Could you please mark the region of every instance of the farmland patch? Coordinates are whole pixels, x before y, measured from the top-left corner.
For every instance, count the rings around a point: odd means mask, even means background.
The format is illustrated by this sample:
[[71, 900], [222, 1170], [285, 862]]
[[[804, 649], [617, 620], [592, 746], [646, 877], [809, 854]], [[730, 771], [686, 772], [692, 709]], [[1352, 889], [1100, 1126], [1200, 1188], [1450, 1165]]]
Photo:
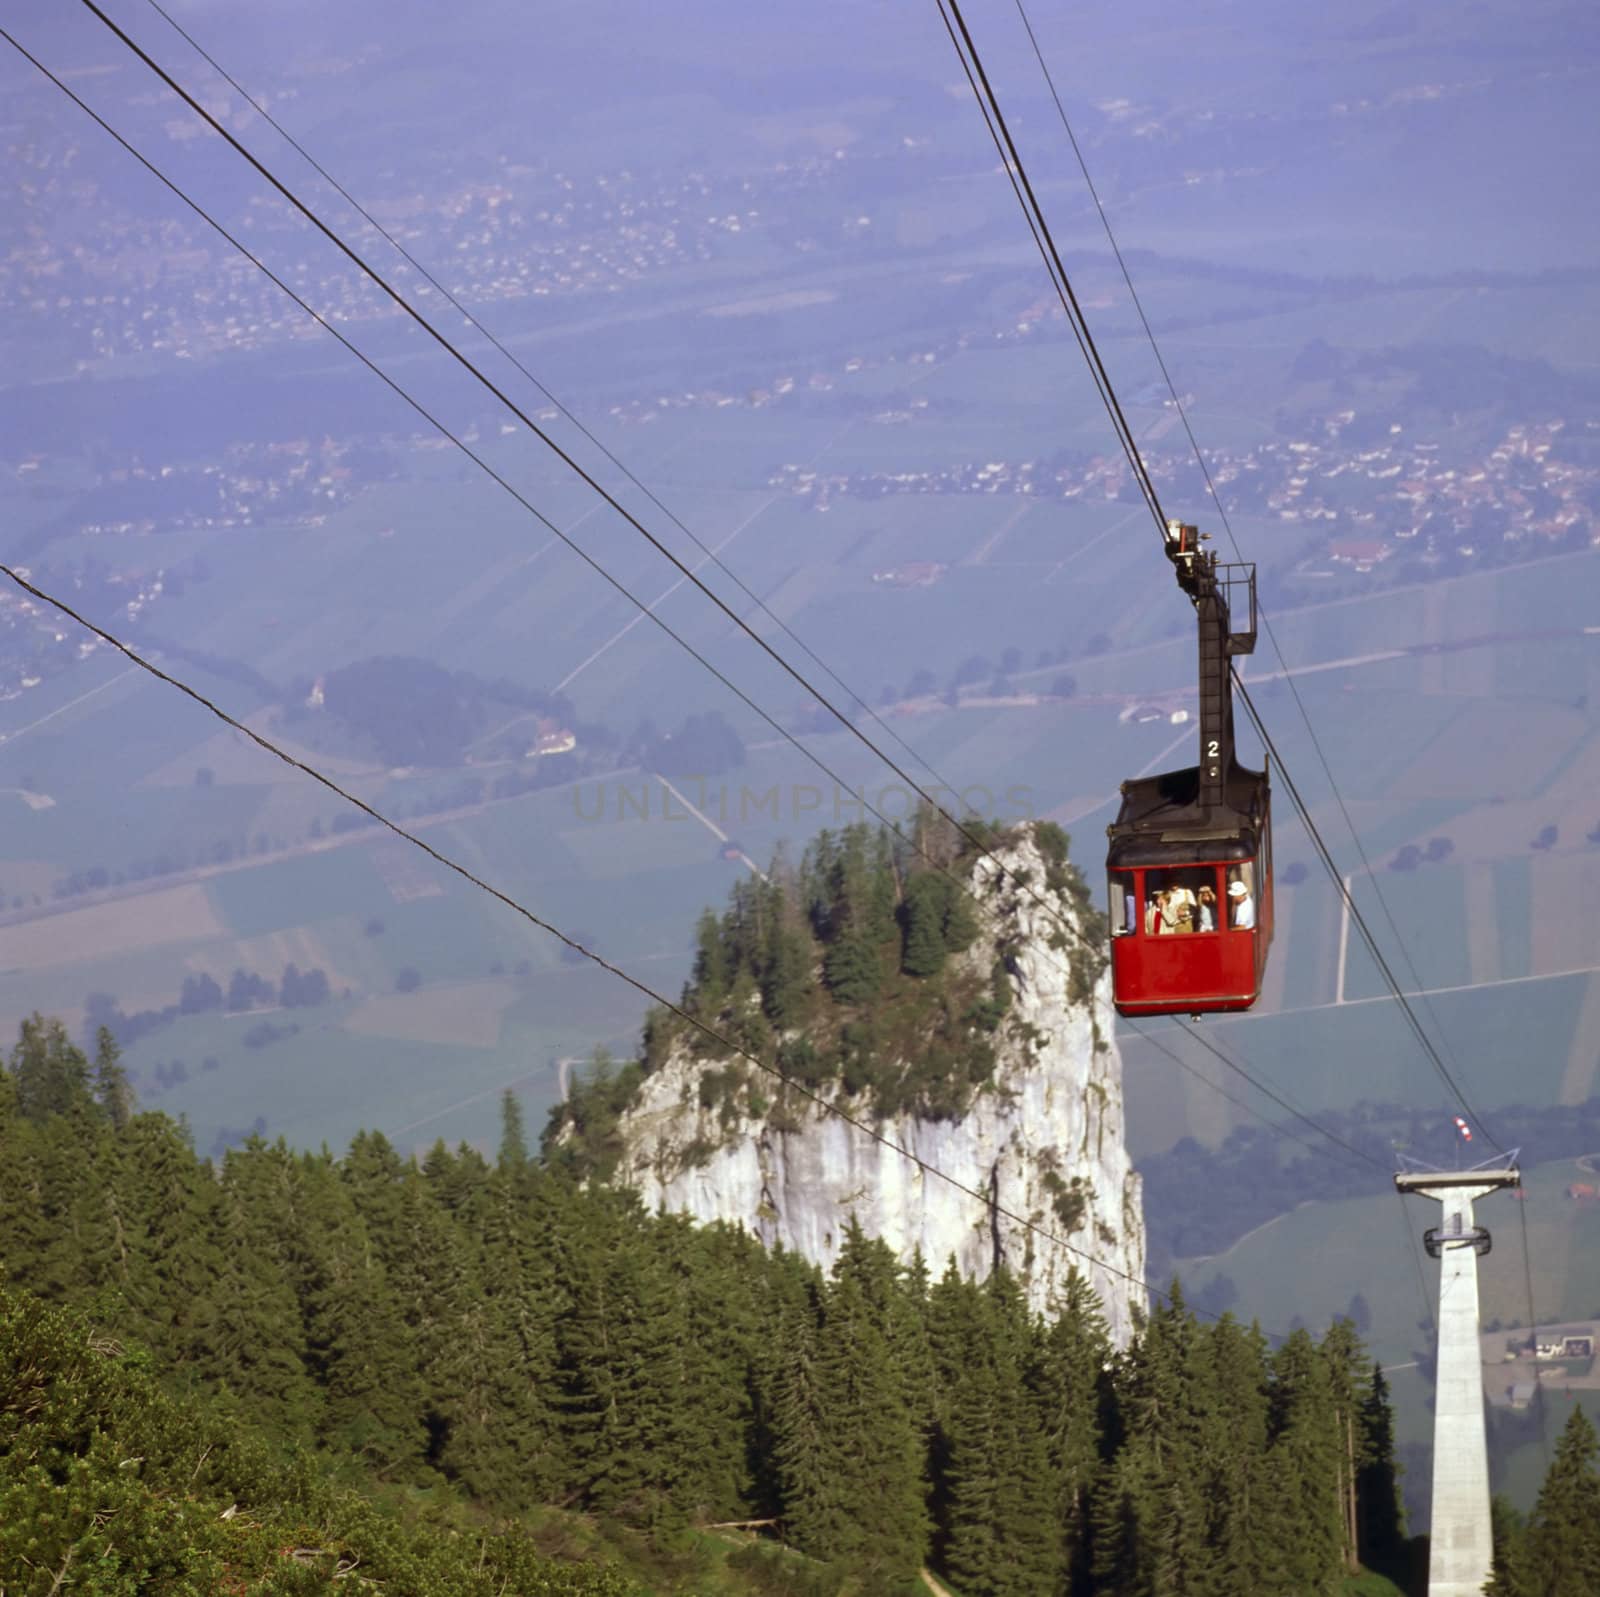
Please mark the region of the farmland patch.
[[202, 939], [224, 931], [203, 886], [187, 885], [35, 918], [23, 923], [0, 927], [0, 970], [32, 970], [130, 952], [157, 944]]
[[345, 1029], [358, 1034], [478, 1048], [493, 1048], [499, 1045], [503, 1015], [517, 997], [516, 985], [508, 981], [491, 980], [457, 983], [405, 993], [394, 993], [367, 999], [344, 1020]]

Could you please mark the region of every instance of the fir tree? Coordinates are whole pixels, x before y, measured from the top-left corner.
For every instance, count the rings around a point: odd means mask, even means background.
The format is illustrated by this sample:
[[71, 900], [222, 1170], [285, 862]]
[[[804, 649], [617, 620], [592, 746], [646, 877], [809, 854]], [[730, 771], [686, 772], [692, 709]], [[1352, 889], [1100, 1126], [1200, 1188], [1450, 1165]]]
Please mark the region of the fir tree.
[[401, 1343], [409, 1353], [409, 1384], [420, 1398], [419, 1413], [427, 1435], [423, 1457], [429, 1467], [442, 1468], [467, 1388], [482, 1375], [474, 1361], [482, 1347], [482, 1316], [476, 1311], [483, 1295], [476, 1278], [474, 1251], [465, 1227], [452, 1222], [447, 1200], [454, 1162], [449, 1167], [407, 1171], [402, 1190], [400, 1246], [396, 1251], [380, 1240]]
[[741, 878], [731, 891], [729, 908], [723, 922], [724, 958], [723, 975], [720, 982], [713, 977], [710, 992], [730, 995], [741, 977], [753, 979], [759, 970], [766, 938], [765, 900], [760, 883]]
[[202, 1372], [221, 1389], [235, 1395], [253, 1416], [283, 1435], [312, 1435], [321, 1419], [321, 1402], [306, 1367], [303, 1322], [283, 1242], [295, 1224], [287, 1201], [292, 1159], [282, 1142], [272, 1148], [254, 1137], [243, 1148], [225, 1154], [220, 1183], [220, 1267], [214, 1290], [214, 1307], [197, 1356]]
[[764, 1013], [779, 1028], [792, 1027], [803, 1019], [809, 1000], [812, 975], [811, 942], [803, 922], [782, 889], [774, 886], [769, 896], [768, 918], [759, 985]]
[[926, 1539], [921, 1483], [921, 1449], [913, 1419], [897, 1389], [883, 1324], [867, 1303], [859, 1283], [848, 1276], [829, 1283], [818, 1341], [818, 1376], [836, 1485], [848, 1507], [830, 1552], [881, 1590], [911, 1580], [922, 1562]]
[[66, 1297], [83, 1282], [82, 1252], [92, 1242], [95, 1215], [84, 1202], [86, 1167], [92, 1169], [104, 1125], [88, 1100], [78, 1099], [70, 1112], [47, 1114], [37, 1120], [16, 1119], [11, 1140], [16, 1168], [6, 1171], [6, 1184], [13, 1186], [16, 1233], [3, 1239], [14, 1270], [27, 1271], [24, 1277], [40, 1294], [57, 1299]]
[[1382, 1370], [1374, 1363], [1366, 1397], [1362, 1402], [1359, 1417], [1357, 1496], [1358, 1510], [1357, 1528], [1359, 1560], [1376, 1570], [1397, 1573], [1404, 1549], [1405, 1535], [1398, 1466], [1394, 1454], [1394, 1419]]
[[1581, 1408], [1574, 1408], [1558, 1441], [1553, 1460], [1528, 1523], [1521, 1556], [1521, 1580], [1525, 1597], [1591, 1597], [1600, 1590], [1600, 1475], [1595, 1466], [1600, 1447], [1593, 1424]]
[[1266, 1568], [1272, 1589], [1309, 1593], [1327, 1591], [1342, 1569], [1344, 1518], [1339, 1486], [1343, 1445], [1329, 1367], [1305, 1329], [1294, 1330], [1273, 1359], [1272, 1432], [1267, 1461], [1271, 1489], [1256, 1528], [1266, 1551], [1275, 1556]]
[[692, 1427], [680, 1375], [681, 1345], [690, 1333], [681, 1302], [662, 1263], [631, 1220], [631, 1207], [621, 1195], [587, 1206], [579, 1224], [563, 1242], [560, 1271], [572, 1305], [561, 1325], [561, 1352], [566, 1388], [566, 1424], [584, 1499], [594, 1507], [660, 1531], [682, 1523], [686, 1516]]
[[822, 1561], [834, 1556], [842, 1543], [850, 1508], [835, 1466], [833, 1436], [819, 1369], [818, 1349], [819, 1313], [815, 1303], [787, 1304], [779, 1322], [776, 1342], [779, 1372], [773, 1384], [772, 1417], [773, 1451], [786, 1539], [806, 1555]]
[[1327, 1365], [1339, 1444], [1338, 1473], [1343, 1553], [1346, 1568], [1353, 1573], [1358, 1567], [1359, 1520], [1358, 1483], [1362, 1457], [1358, 1428], [1367, 1360], [1350, 1319], [1336, 1319], [1325, 1335], [1319, 1349]]
[[[384, 1254], [402, 1246], [398, 1203], [378, 1202], [384, 1188], [400, 1179], [398, 1165], [384, 1140], [358, 1137], [343, 1167], [324, 1155], [301, 1162], [304, 1251], [296, 1261], [306, 1322], [308, 1356], [325, 1394], [325, 1433], [343, 1447], [359, 1452], [381, 1476], [410, 1476], [427, 1451], [424, 1396], [416, 1389], [416, 1360], [402, 1329], [400, 1312], [383, 1265]], [[364, 1154], [353, 1170], [358, 1146]]]
[[816, 1268], [777, 1244], [765, 1264], [748, 1279], [752, 1296], [751, 1349], [749, 1380], [750, 1401], [749, 1450], [752, 1517], [780, 1518], [785, 1502], [784, 1464], [780, 1457], [780, 1440], [785, 1434], [780, 1417], [790, 1394], [791, 1369], [801, 1364], [793, 1345], [795, 1325], [813, 1326], [812, 1311], [821, 1280]]
[[880, 947], [897, 937], [897, 913], [901, 894], [900, 841], [887, 827], [869, 828], [863, 826], [862, 835], [871, 839], [868, 870], [867, 930]]
[[1270, 1495], [1266, 1461], [1269, 1415], [1266, 1342], [1258, 1327], [1245, 1328], [1226, 1315], [1207, 1330], [1209, 1401], [1205, 1429], [1205, 1465], [1212, 1560], [1210, 1589], [1223, 1597], [1226, 1593], [1265, 1590], [1266, 1570], [1257, 1523]]
[[[128, 1136], [119, 1136], [103, 1123], [91, 1146], [83, 1148], [72, 1213], [66, 1228], [74, 1258], [70, 1267], [71, 1298], [85, 1292], [101, 1305], [108, 1318], [132, 1329], [132, 1322], [126, 1311], [139, 1221], [137, 1203], [130, 1190], [131, 1158]], [[120, 1310], [113, 1306], [120, 1301], [125, 1306]]]
[[1092, 1534], [1092, 1591], [1123, 1597], [1143, 1597], [1156, 1591], [1152, 1551], [1147, 1545], [1158, 1510], [1159, 1485], [1148, 1452], [1124, 1448], [1116, 1453], [1101, 1478], [1091, 1506]]
[[210, 1364], [222, 1255], [218, 1186], [210, 1171], [195, 1158], [185, 1131], [163, 1116], [139, 1116], [130, 1125], [128, 1135], [130, 1206], [139, 1219], [131, 1237], [128, 1296], [144, 1334], [161, 1357], [177, 1368], [196, 1366], [203, 1370]]
[[1526, 1520], [1508, 1501], [1497, 1495], [1491, 1500], [1491, 1514], [1493, 1553], [1490, 1579], [1484, 1588], [1485, 1597], [1533, 1597], [1533, 1593], [1522, 1576], [1526, 1534]]
[[523, 1200], [526, 1178], [502, 1165], [490, 1183], [478, 1269], [481, 1294], [467, 1309], [460, 1329], [467, 1360], [440, 1463], [447, 1475], [461, 1480], [475, 1498], [515, 1508], [555, 1499], [572, 1475], [562, 1436], [558, 1391], [559, 1363], [556, 1329], [567, 1302], [557, 1282], [549, 1231], [553, 1224], [548, 1178], [534, 1177], [538, 1210], [546, 1221], [543, 1236]]
[[427, 1179], [428, 1191], [442, 1210], [474, 1236], [481, 1232], [483, 1212], [493, 1168], [478, 1150], [463, 1142], [453, 1152], [447, 1148], [442, 1139], [437, 1139], [422, 1162], [422, 1173]]
[[946, 952], [952, 954], [965, 951], [977, 940], [980, 928], [968, 894], [947, 879], [949, 889], [945, 901], [942, 928], [943, 941]]
[[505, 1089], [501, 1099], [501, 1133], [497, 1162], [498, 1173], [511, 1180], [519, 1178], [527, 1168], [529, 1153], [521, 1104], [513, 1089]]
[[125, 1129], [135, 1109], [134, 1096], [125, 1068], [120, 1064], [120, 1050], [109, 1027], [101, 1026], [97, 1031], [93, 1082], [94, 1097], [114, 1130], [120, 1132]]
[[948, 895], [946, 879], [928, 871], [911, 878], [901, 910], [903, 937], [901, 967], [905, 974], [924, 979], [937, 975], [943, 967], [946, 956], [944, 925]]
[[52, 1115], [65, 1114], [90, 1101], [88, 1061], [80, 1050], [73, 1046], [62, 1023], [36, 1013], [21, 1023], [19, 1039], [12, 1053], [11, 1066], [18, 1112], [25, 1118], [41, 1123]]
[[684, 1216], [662, 1216], [652, 1229], [651, 1249], [662, 1259], [675, 1302], [670, 1322], [683, 1330], [675, 1344], [669, 1378], [682, 1403], [678, 1423], [686, 1463], [672, 1494], [681, 1511], [702, 1520], [740, 1517], [750, 1506], [750, 1460], [748, 1455], [752, 1374], [756, 1358], [757, 1317], [746, 1282], [760, 1262], [759, 1246], [741, 1232], [722, 1225], [701, 1229]]
[[867, 932], [860, 927], [848, 927], [829, 948], [824, 960], [824, 973], [830, 994], [842, 1005], [865, 1005], [877, 995], [882, 982], [882, 964], [878, 949]]
[[772, 1413], [786, 1532], [810, 1556], [850, 1572], [874, 1591], [897, 1591], [914, 1579], [927, 1543], [922, 1484], [923, 1435], [902, 1368], [897, 1368], [892, 1350], [915, 1335], [894, 1259], [880, 1243], [869, 1243], [854, 1224], [829, 1283], [803, 1304], [789, 1303], [782, 1324], [782, 1368]]
[[1147, 1581], [1152, 1591], [1205, 1590], [1217, 1556], [1210, 1540], [1207, 1449], [1210, 1393], [1203, 1374], [1208, 1348], [1174, 1283], [1165, 1302], [1156, 1308], [1142, 1337], [1128, 1353], [1119, 1393], [1118, 1418], [1123, 1433], [1116, 1462], [1095, 1513], [1097, 1579], [1115, 1589], [1118, 1582]]
[[961, 1281], [951, 1271], [937, 1287], [935, 1301], [946, 1322], [935, 1340], [940, 1352], [946, 1487], [943, 1493], [942, 1562], [961, 1591], [976, 1597], [1051, 1597], [1061, 1583], [1066, 1563], [1053, 1521], [1058, 1493], [1050, 1462], [1045, 1416], [1034, 1403], [1026, 1381], [1032, 1328], [1019, 1290], [1003, 1270], [980, 1288]]
[[702, 913], [696, 927], [696, 953], [689, 990], [684, 996], [692, 1000], [698, 1013], [708, 1015], [719, 1013], [730, 983], [731, 973], [728, 947], [723, 924], [709, 908]]
[[819, 839], [813, 914], [820, 934], [829, 947], [824, 959], [824, 976], [831, 995], [841, 1004], [862, 1005], [876, 996], [883, 982], [885, 945], [896, 936], [893, 874], [889, 867], [885, 837], [881, 834], [874, 846], [868, 827], [848, 827], [835, 844], [831, 839]]
[[1061, 1563], [1072, 1591], [1086, 1589], [1089, 1578], [1089, 1503], [1102, 1466], [1102, 1409], [1108, 1399], [1110, 1345], [1103, 1315], [1090, 1283], [1075, 1270], [1069, 1276], [1064, 1299], [1052, 1320], [1036, 1328], [1028, 1380], [1035, 1405], [1043, 1417], [1049, 1472], [1056, 1496], [1050, 1519], [1059, 1539]]

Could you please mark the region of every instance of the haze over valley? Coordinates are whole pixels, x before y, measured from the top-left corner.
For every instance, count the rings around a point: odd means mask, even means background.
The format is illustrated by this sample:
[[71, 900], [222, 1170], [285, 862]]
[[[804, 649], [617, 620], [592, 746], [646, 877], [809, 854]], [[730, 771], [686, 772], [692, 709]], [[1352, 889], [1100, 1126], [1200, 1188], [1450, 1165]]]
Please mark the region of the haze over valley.
[[[202, 1159], [263, 1139], [310, 1151], [380, 1131], [403, 1157], [458, 1143], [493, 1153], [509, 1090], [530, 1129], [648, 1049], [647, 1002], [582, 948], [673, 999], [705, 978], [700, 916], [792, 876], [848, 827], [913, 821], [921, 787], [996, 827], [1053, 822], [1091, 895], [1072, 914], [1104, 910], [1102, 837], [1123, 780], [1196, 759], [1194, 626], [934, 6], [652, 8], [621, 0], [454, 7], [172, 4], [172, 14], [326, 170], [320, 174], [150, 7], [124, 0], [109, 13], [498, 388], [490, 393], [82, 7], [24, 3], [6, 28], [254, 257], [254, 265], [15, 51], [1, 58], [0, 559], [90, 624], [0, 581], [0, 1031], [52, 1014], [87, 1048], [109, 1026], [141, 1107], [183, 1117]], [[1465, 1093], [1502, 1141], [1524, 1147], [1526, 1237], [1506, 1199], [1484, 1284], [1484, 1320], [1600, 1322], [1600, 1211], [1583, 1158], [1600, 1148], [1600, 418], [1598, 49], [1592, 9], [1559, 1], [1288, 9], [1251, 0], [1188, 9], [1147, 0], [1082, 16], [1040, 6], [1032, 23], [1143, 308], [1136, 308], [1015, 10], [974, 6], [973, 23], [1129, 425], [1165, 507], [1256, 568], [1266, 628], [1241, 672], [1351, 894]], [[1282, 785], [1275, 805], [1276, 931], [1262, 1001], [1251, 1013], [1117, 1030], [1127, 1153], [1143, 1179], [1143, 1220], [1116, 1235], [1153, 1278], [1281, 1337], [1348, 1311], [1389, 1380], [1413, 1529], [1426, 1522], [1432, 1332], [1385, 1172], [1397, 1153], [1453, 1161], [1453, 1101], [1414, 1038]], [[583, 946], [563, 943], [132, 662], [98, 627]], [[1547, 1462], [1508, 1389], [1490, 1430], [1496, 1489], [1530, 1508]], [[1360, 1147], [1380, 1173], [1268, 1131], [1309, 1116]], [[1584, 1370], [1554, 1417], [1600, 1404]]]

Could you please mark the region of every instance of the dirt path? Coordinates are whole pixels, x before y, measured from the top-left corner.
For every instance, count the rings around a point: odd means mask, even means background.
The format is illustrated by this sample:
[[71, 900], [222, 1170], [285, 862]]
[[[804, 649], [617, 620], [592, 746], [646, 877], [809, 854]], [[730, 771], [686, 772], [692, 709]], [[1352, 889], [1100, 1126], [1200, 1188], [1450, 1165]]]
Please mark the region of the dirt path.
[[1037, 501], [1025, 498], [1021, 505], [997, 527], [987, 535], [977, 549], [963, 560], [962, 564], [980, 566], [987, 563], [994, 550], [1028, 513]]
[[1294, 1209], [1275, 1215], [1257, 1225], [1233, 1241], [1219, 1253], [1174, 1261], [1184, 1265], [1196, 1265], [1226, 1259], [1251, 1238], [1277, 1224], [1299, 1209], [1320, 1200], [1307, 1199], [1296, 1204]]
[[103, 692], [138, 671], [138, 666], [129, 666], [107, 680], [82, 693], [24, 726], [13, 731], [0, 733], [0, 743], [11, 744], [30, 732]]
[[[686, 811], [696, 819], [725, 846], [731, 843], [730, 835], [692, 802], [672, 783], [660, 773], [648, 773], [668, 792], [682, 804]], [[758, 878], [765, 882], [767, 876], [747, 853], [740, 849], [738, 859]]]
[[922, 1581], [934, 1597], [953, 1597], [953, 1595], [926, 1567], [920, 1571]]

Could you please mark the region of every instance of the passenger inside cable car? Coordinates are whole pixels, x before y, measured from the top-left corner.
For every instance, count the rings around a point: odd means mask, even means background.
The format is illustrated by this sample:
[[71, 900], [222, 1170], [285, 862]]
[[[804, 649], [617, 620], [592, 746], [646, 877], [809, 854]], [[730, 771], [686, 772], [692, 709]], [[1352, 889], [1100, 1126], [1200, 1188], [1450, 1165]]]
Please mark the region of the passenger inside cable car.
[[[1221, 865], [1113, 872], [1110, 885], [1114, 905], [1120, 899], [1121, 907], [1113, 910], [1114, 936], [1130, 935], [1142, 924], [1145, 934], [1156, 936], [1183, 933], [1212, 933], [1222, 930], [1255, 930], [1256, 924], [1253, 862], [1246, 861], [1232, 866]], [[1136, 909], [1136, 879], [1143, 880], [1143, 916]], [[1226, 886], [1219, 897], [1219, 871], [1225, 872]]]

